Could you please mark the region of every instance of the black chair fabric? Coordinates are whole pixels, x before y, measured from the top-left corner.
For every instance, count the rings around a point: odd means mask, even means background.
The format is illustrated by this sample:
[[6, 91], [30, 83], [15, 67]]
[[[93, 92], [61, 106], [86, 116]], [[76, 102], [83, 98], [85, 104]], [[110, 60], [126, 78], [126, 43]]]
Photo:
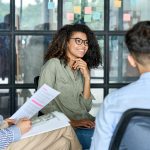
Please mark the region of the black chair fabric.
[[148, 109], [138, 109], [134, 108], [136, 109], [130, 109], [125, 112], [121, 118], [117, 126], [111, 141], [109, 148], [109, 150], [150, 150], [150, 141], [149, 143], [150, 137], [150, 110]]
[[[38, 88], [38, 86], [39, 76], [35, 76], [37, 77], [34, 77], [34, 82], [36, 91]], [[38, 113], [38, 116], [40, 116], [44, 115], [40, 110]]]
[[38, 87], [39, 76], [36, 76], [34, 79], [34, 83], [36, 87], [35, 88], [37, 91]]

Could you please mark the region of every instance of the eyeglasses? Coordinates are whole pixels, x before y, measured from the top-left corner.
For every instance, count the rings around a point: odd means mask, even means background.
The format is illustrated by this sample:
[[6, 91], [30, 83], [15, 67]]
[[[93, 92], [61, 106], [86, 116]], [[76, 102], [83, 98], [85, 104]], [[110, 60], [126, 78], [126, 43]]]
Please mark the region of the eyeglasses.
[[85, 46], [88, 46], [88, 40], [83, 40], [79, 38], [71, 38], [69, 39], [74, 39], [76, 44], [79, 45], [81, 45], [83, 42]]

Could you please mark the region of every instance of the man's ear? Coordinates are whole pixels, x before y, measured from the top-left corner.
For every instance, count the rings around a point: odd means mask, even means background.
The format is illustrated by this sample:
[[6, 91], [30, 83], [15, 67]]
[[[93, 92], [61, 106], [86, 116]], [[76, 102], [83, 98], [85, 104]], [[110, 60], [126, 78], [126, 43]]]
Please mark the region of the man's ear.
[[136, 65], [137, 67], [136, 62], [134, 58], [130, 53], [128, 56], [128, 60], [130, 64], [132, 67], [136, 67]]

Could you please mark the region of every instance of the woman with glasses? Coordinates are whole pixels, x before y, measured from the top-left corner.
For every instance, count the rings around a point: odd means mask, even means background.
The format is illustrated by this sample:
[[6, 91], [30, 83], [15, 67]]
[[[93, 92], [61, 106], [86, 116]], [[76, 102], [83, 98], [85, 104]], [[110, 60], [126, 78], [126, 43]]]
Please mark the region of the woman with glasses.
[[74, 129], [84, 150], [90, 147], [91, 139], [94, 130], [95, 124], [95, 118], [88, 112], [91, 110], [92, 102], [93, 97], [90, 91], [90, 69], [98, 67], [101, 63], [102, 59], [99, 46], [95, 36], [93, 32], [86, 25], [80, 24], [76, 24], [72, 25], [66, 25], [61, 28], [56, 34], [53, 40], [50, 44], [47, 53], [45, 57], [46, 62], [42, 68], [39, 80], [38, 89], [45, 83], [57, 90], [61, 92], [59, 96], [58, 96], [41, 111], [45, 114], [54, 111], [59, 111], [64, 113], [70, 120], [70, 122]]

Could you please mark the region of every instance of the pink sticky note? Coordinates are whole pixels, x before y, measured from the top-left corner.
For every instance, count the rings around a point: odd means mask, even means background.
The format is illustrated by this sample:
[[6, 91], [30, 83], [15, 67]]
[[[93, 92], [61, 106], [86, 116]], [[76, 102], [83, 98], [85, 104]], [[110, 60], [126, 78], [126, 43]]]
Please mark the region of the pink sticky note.
[[123, 21], [127, 21], [125, 22], [131, 21], [131, 15], [128, 13], [124, 13], [123, 16]]
[[69, 21], [74, 20], [74, 13], [67, 13], [67, 20]]
[[92, 7], [85, 7], [84, 10], [85, 14], [92, 14]]

